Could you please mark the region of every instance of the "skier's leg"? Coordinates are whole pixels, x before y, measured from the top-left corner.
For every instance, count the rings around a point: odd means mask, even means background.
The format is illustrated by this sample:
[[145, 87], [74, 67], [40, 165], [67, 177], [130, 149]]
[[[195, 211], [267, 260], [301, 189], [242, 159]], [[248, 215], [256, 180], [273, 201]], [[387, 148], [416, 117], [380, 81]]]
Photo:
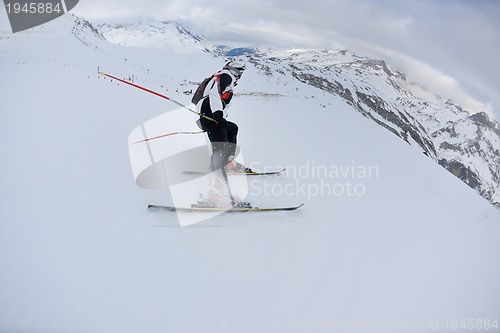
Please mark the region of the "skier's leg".
[[235, 123], [227, 121], [227, 125], [226, 129], [228, 144], [227, 151], [228, 157], [228, 161], [231, 161], [236, 157], [237, 153], [237, 141], [238, 127]]
[[229, 121], [228, 120], [226, 130], [228, 141], [229, 142], [233, 143], [235, 146], [237, 143], [238, 126], [234, 123]]
[[237, 137], [238, 133], [238, 127], [234, 122], [229, 122], [226, 129], [228, 140], [229, 145], [228, 150], [228, 170], [234, 172], [252, 172], [252, 170], [246, 167], [242, 164], [233, 159], [238, 155]]
[[211, 171], [214, 171], [224, 166], [227, 159], [226, 146], [228, 139], [226, 130], [221, 128], [214, 123], [203, 118], [200, 119], [203, 130], [205, 130], [211, 143], [212, 149], [212, 154], [211, 158], [210, 167]]
[[219, 207], [227, 207], [229, 208], [233, 206], [233, 200], [227, 177], [225, 170], [229, 155], [227, 134], [226, 130], [221, 128], [212, 122], [202, 122], [203, 129], [206, 130], [212, 147], [212, 152], [210, 166], [211, 173], [209, 177], [209, 184], [208, 199], [212, 205]]
[[210, 168], [212, 172], [213, 171], [218, 170], [222, 168], [227, 164], [228, 158], [227, 150], [226, 146], [226, 142], [212, 142], [212, 151]]

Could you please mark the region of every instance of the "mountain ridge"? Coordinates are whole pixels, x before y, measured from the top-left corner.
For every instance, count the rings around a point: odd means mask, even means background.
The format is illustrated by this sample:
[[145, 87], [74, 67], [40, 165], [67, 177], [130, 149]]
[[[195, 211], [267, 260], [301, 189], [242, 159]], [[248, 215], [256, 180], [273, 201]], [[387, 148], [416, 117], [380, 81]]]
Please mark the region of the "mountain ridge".
[[166, 49], [178, 52], [194, 52], [199, 51], [211, 53], [217, 56], [222, 55], [222, 51], [217, 46], [210, 43], [203, 37], [192, 33], [179, 23], [172, 21], [162, 21], [145, 20], [135, 23], [117, 24], [113, 25], [105, 24], [100, 24], [97, 28], [107, 40], [117, 45]]
[[[281, 51], [266, 55], [249, 57], [269, 76], [278, 76], [287, 73], [297, 80], [327, 93], [341, 97], [356, 110], [411, 145], [418, 145], [426, 155], [435, 160], [446, 169], [459, 178], [493, 204], [500, 208], [500, 156], [499, 152], [500, 142], [499, 125], [484, 112], [471, 113], [447, 99], [434, 94], [434, 101], [425, 100], [413, 94], [403, 73], [390, 69], [385, 61], [365, 58], [346, 50], [313, 50]], [[425, 88], [416, 87], [421, 90]]]
[[[427, 155], [464, 182], [493, 204], [500, 208], [500, 137], [498, 123], [483, 112], [473, 113], [464, 109], [450, 100], [439, 96], [406, 79], [404, 73], [392, 69], [384, 60], [370, 59], [348, 50], [318, 49], [262, 50], [252, 47], [253, 52], [232, 57], [247, 62], [281, 85], [291, 79], [316, 88], [322, 94], [339, 96], [365, 117], [373, 121], [409, 144], [418, 147]], [[154, 47], [176, 53], [206, 52], [217, 58], [224, 57], [224, 51], [201, 36], [191, 33], [179, 23], [170, 21], [164, 22], [143, 20], [137, 23], [118, 24], [114, 25], [102, 24], [96, 27], [84, 19], [72, 16], [75, 23], [72, 33], [85, 44], [94, 37], [99, 40], [105, 39], [115, 44], [142, 47]], [[181, 89], [190, 91], [196, 88], [195, 82], [189, 90], [184, 82]], [[256, 94], [250, 91], [246, 94]]]
[[[324, 92], [340, 96], [356, 110], [410, 144], [417, 144], [424, 153], [467, 184], [493, 204], [500, 208], [500, 155], [497, 150], [500, 145], [500, 136], [497, 123], [484, 112], [473, 114], [448, 100], [407, 81], [404, 73], [390, 69], [384, 60], [370, 59], [356, 54], [348, 50], [316, 49], [303, 49], [276, 51], [269, 53], [259, 52], [258, 48], [252, 48], [253, 53], [235, 56], [252, 62], [269, 76], [282, 75], [286, 72], [302, 83], [313, 86]], [[412, 93], [411, 85], [435, 97], [434, 101], [425, 100]], [[482, 128], [470, 137], [469, 129], [478, 126]], [[214, 55], [221, 56], [219, 49]], [[193, 35], [195, 39], [200, 37]]]

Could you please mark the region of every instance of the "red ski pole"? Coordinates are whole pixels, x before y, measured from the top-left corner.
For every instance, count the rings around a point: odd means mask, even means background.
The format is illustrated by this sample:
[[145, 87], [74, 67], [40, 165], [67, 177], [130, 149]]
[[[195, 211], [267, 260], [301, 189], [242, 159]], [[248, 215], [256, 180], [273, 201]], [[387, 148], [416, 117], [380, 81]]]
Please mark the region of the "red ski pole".
[[132, 144], [136, 144], [146, 142], [157, 139], [174, 135], [183, 134], [198, 134], [205, 133], [205, 131], [191, 132], [181, 132], [177, 131], [179, 132], [174, 132], [161, 135], [149, 138], [130, 143]]
[[172, 102], [186, 109], [191, 112], [196, 114], [206, 119], [214, 122], [217, 124], [219, 123], [214, 119], [193, 110], [181, 103], [167, 96], [146, 88], [128, 81], [118, 78], [114, 76], [101, 71], [100, 74], [111, 78], [134, 87], [150, 93], [163, 98]]

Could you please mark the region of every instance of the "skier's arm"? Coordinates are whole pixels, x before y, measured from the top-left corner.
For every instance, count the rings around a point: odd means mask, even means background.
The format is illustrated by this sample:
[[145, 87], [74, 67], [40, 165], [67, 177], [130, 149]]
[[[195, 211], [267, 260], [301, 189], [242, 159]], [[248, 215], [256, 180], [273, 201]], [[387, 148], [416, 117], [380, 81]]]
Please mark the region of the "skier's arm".
[[[209, 93], [210, 103], [211, 110], [214, 112], [220, 110], [222, 111], [229, 102], [231, 98], [223, 100], [222, 95], [224, 92], [230, 92], [233, 85], [232, 79], [230, 75], [223, 73], [217, 78], [216, 76], [216, 82], [211, 89]], [[232, 96], [232, 93], [229, 94]]]
[[209, 92], [210, 110], [211, 108], [212, 112], [221, 111], [223, 110], [223, 104], [221, 98], [221, 94], [219, 90], [219, 84], [217, 76], [213, 79], [217, 81], [215, 83], [212, 87]]
[[222, 93], [226, 91], [226, 89], [231, 88], [232, 88], [232, 80], [231, 76], [225, 73], [224, 73], [220, 75], [219, 83], [220, 87]]

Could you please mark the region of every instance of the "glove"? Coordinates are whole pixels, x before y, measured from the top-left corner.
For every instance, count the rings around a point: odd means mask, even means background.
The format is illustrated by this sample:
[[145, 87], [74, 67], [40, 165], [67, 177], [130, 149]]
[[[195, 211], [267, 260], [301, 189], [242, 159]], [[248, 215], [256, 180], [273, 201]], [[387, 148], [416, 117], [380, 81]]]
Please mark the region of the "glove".
[[232, 91], [227, 91], [225, 92], [221, 95], [221, 97], [222, 101], [226, 104], [229, 104], [231, 100], [233, 95]]
[[217, 126], [221, 128], [222, 129], [226, 129], [227, 127], [227, 120], [224, 118], [223, 113], [222, 111], [217, 111], [213, 113], [213, 117], [212, 118], [217, 121]]

